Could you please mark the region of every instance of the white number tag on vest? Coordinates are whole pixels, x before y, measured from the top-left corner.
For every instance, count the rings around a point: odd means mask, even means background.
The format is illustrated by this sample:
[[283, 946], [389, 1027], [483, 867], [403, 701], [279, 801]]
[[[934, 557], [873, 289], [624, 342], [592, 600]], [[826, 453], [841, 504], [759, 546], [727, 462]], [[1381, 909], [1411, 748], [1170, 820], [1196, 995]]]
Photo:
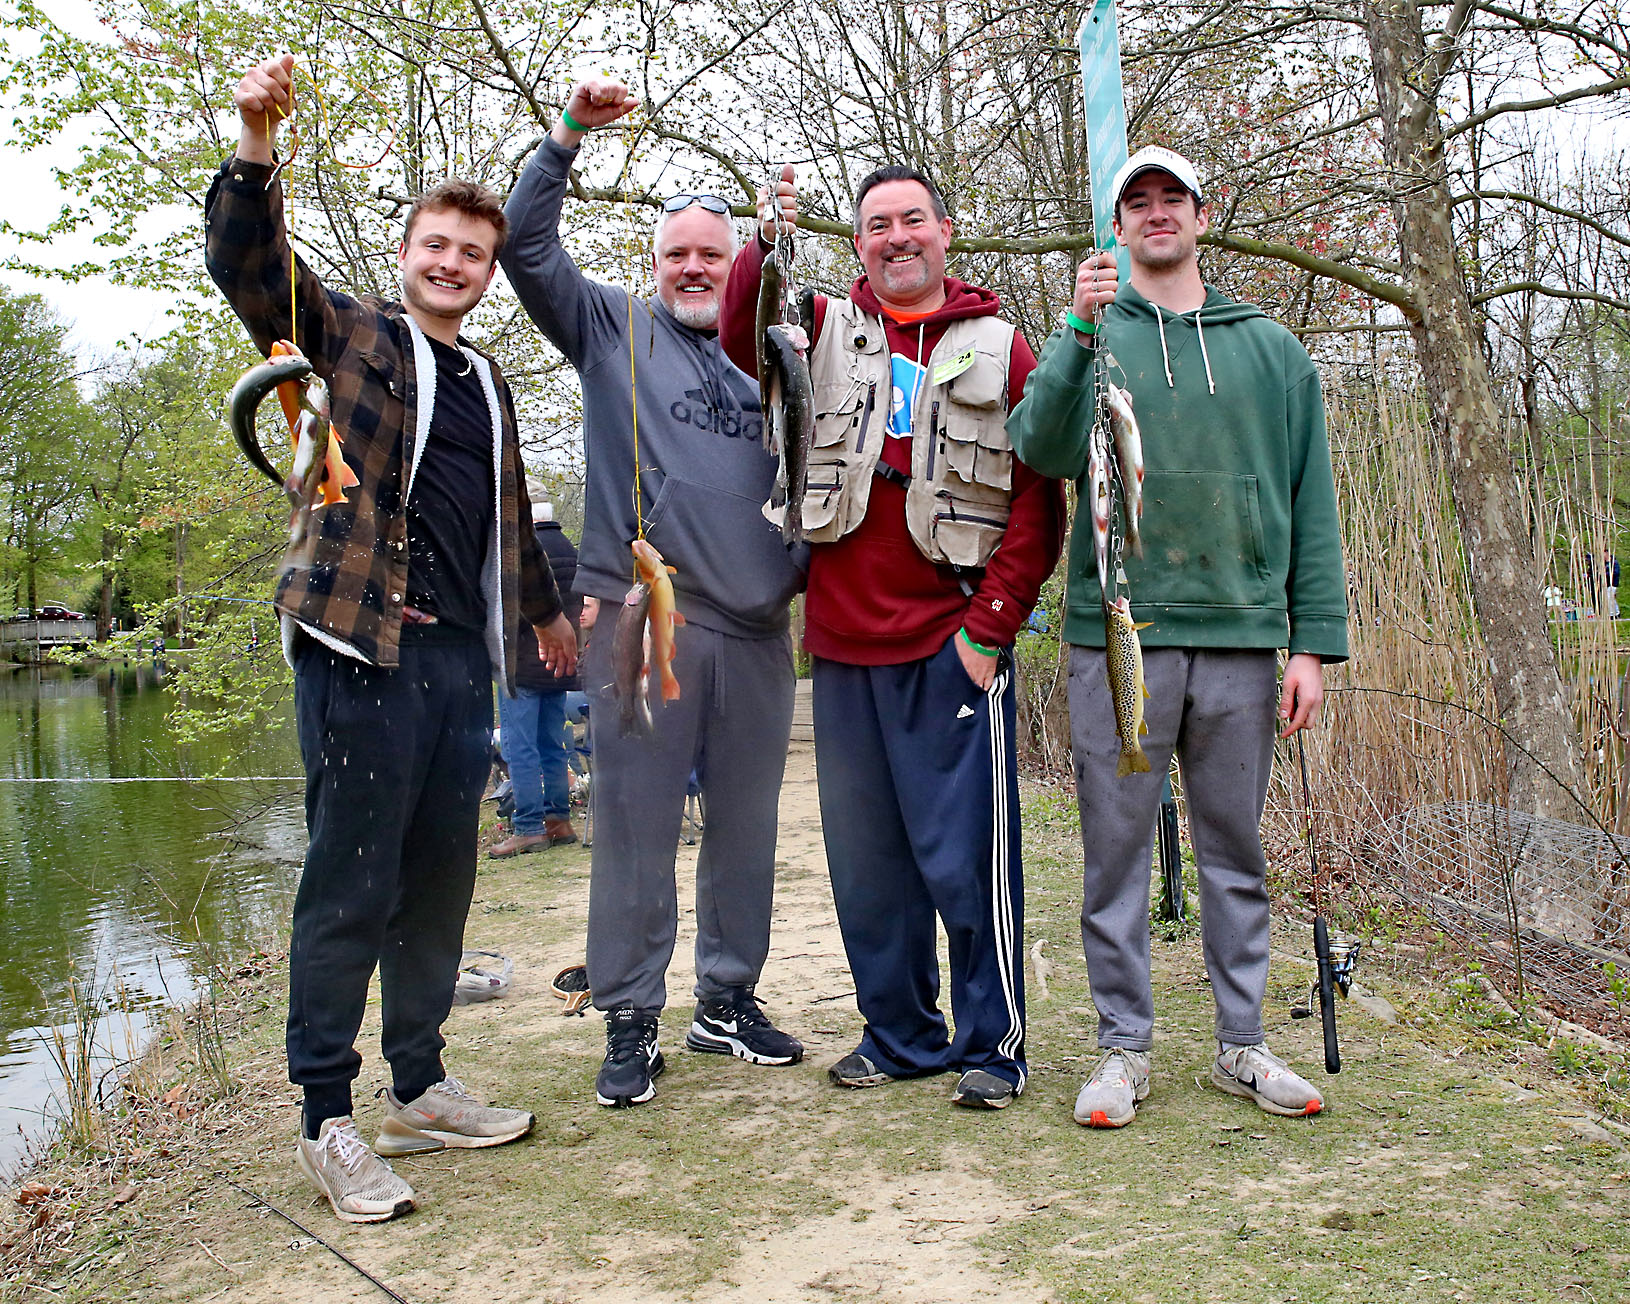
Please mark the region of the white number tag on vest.
[[970, 368], [975, 361], [976, 351], [972, 346], [960, 353], [936, 365], [933, 370], [931, 382], [934, 386], [944, 385]]

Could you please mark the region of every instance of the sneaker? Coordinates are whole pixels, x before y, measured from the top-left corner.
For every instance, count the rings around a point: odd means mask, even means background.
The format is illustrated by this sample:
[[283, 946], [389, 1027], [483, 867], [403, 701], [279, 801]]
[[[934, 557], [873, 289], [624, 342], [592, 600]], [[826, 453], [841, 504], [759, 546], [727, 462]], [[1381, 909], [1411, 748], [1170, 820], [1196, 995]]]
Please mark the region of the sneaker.
[[886, 1084], [894, 1080], [890, 1075], [882, 1071], [867, 1057], [856, 1051], [843, 1057], [828, 1069], [828, 1078], [833, 1085], [850, 1088], [867, 1088]]
[[606, 1013], [607, 1051], [596, 1081], [596, 1097], [599, 1104], [609, 1107], [624, 1107], [647, 1102], [655, 1096], [654, 1079], [664, 1071], [665, 1063], [657, 1044], [658, 1021], [655, 1015], [646, 1015], [630, 1006], [622, 1006]]
[[971, 1069], [963, 1073], [951, 1097], [953, 1104], [972, 1108], [1003, 1109], [1011, 1103], [1017, 1094], [1016, 1088], [1003, 1077], [982, 1069]]
[[1130, 1122], [1135, 1115], [1137, 1104], [1149, 1095], [1150, 1059], [1148, 1053], [1119, 1048], [1110, 1048], [1079, 1092], [1072, 1116], [1080, 1125], [1101, 1128], [1118, 1128]]
[[428, 1153], [448, 1148], [481, 1148], [499, 1145], [518, 1139], [532, 1130], [536, 1117], [527, 1111], [482, 1105], [456, 1078], [447, 1077], [411, 1102], [403, 1105], [390, 1088], [384, 1090], [385, 1116], [374, 1150], [379, 1154], [393, 1157], [409, 1154]]
[[802, 1060], [804, 1047], [797, 1039], [776, 1029], [763, 1012], [752, 987], [741, 987], [698, 1002], [685, 1045], [695, 1051], [732, 1055], [758, 1065], [790, 1065]]
[[1281, 1116], [1302, 1116], [1320, 1113], [1323, 1103], [1321, 1093], [1307, 1081], [1288, 1068], [1285, 1063], [1268, 1050], [1264, 1042], [1248, 1046], [1223, 1046], [1215, 1059], [1211, 1073], [1212, 1082], [1226, 1092], [1251, 1099], [1264, 1111]]
[[323, 1120], [317, 1140], [298, 1137], [297, 1160], [306, 1178], [328, 1199], [336, 1216], [345, 1221], [361, 1223], [388, 1220], [410, 1212], [415, 1206], [413, 1189], [363, 1142], [350, 1115]]

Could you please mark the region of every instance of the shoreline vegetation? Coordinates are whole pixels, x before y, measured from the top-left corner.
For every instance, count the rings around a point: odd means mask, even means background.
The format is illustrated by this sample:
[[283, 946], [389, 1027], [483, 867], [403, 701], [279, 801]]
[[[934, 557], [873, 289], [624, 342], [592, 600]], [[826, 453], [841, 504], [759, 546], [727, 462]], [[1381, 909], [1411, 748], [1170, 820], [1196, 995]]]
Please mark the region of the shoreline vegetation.
[[[682, 919], [661, 1035], [670, 1065], [651, 1104], [619, 1112], [595, 1105], [592, 1078], [604, 1046], [600, 1020], [563, 1017], [548, 977], [580, 959], [590, 855], [577, 846], [482, 865], [465, 940], [515, 959], [515, 982], [505, 1000], [454, 1009], [446, 1027], [448, 1069], [494, 1100], [537, 1111], [535, 1135], [512, 1146], [397, 1161], [420, 1195], [420, 1209], [402, 1221], [358, 1228], [337, 1222], [292, 1163], [299, 1098], [282, 1065], [284, 956], [263, 951], [219, 979], [194, 1010], [175, 1013], [87, 1136], [58, 1142], [5, 1195], [0, 1241], [0, 1300], [261, 1300], [562, 1301], [778, 1300], [1003, 1301], [1252, 1297], [1270, 1300], [1617, 1298], [1630, 1265], [1621, 1212], [1630, 1175], [1630, 1096], [1623, 1048], [1580, 1031], [1576, 1039], [1519, 1018], [1427, 929], [1367, 937], [1354, 999], [1341, 1003], [1343, 1074], [1321, 1073], [1318, 1020], [1291, 1021], [1312, 974], [1297, 847], [1271, 848], [1278, 901], [1267, 1015], [1270, 1044], [1326, 1091], [1327, 1111], [1313, 1119], [1277, 1120], [1204, 1085], [1212, 1009], [1194, 919], [1153, 928], [1158, 1024], [1152, 1095], [1130, 1127], [1109, 1134], [1075, 1126], [1070, 1102], [1095, 1060], [1092, 1008], [1078, 949], [1079, 839], [1071, 796], [1056, 784], [1025, 782], [1027, 947], [1046, 938], [1049, 981], [1029, 984], [1030, 1089], [1000, 1115], [952, 1109], [949, 1077], [846, 1093], [828, 1087], [824, 1071], [860, 1033], [825, 876], [810, 746], [794, 743], [783, 793], [777, 911], [762, 992], [775, 1019], [810, 1048], [802, 1065], [773, 1070], [686, 1051], [695, 848], [680, 846]], [[359, 1128], [370, 1139], [380, 1123], [377, 984], [360, 1044], [366, 1059], [356, 1093]]]

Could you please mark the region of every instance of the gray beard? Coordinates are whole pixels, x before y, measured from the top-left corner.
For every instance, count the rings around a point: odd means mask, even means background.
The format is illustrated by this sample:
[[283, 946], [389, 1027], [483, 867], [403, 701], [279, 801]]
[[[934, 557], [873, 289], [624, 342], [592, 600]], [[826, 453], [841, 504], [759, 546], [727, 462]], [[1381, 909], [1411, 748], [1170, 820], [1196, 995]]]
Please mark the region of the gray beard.
[[695, 304], [686, 302], [682, 295], [676, 295], [675, 302], [667, 305], [675, 320], [688, 328], [698, 330], [711, 330], [716, 328], [719, 315], [719, 304], [716, 298], [707, 304]]

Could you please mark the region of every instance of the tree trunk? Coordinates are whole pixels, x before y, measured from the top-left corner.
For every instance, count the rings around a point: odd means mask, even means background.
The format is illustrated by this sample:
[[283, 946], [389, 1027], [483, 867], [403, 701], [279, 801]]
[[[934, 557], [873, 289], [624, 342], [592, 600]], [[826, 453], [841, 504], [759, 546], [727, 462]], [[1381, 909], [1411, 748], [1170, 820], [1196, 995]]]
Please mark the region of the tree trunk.
[[1548, 634], [1541, 585], [1533, 570], [1517, 486], [1501, 431], [1499, 414], [1452, 229], [1449, 179], [1438, 112], [1438, 79], [1413, 0], [1366, 0], [1365, 10], [1388, 161], [1392, 169], [1401, 258], [1414, 307], [1410, 325], [1450, 479], [1469, 568], [1474, 601], [1487, 652], [1497, 711], [1505, 728], [1509, 803], [1516, 808], [1576, 820], [1578, 807], [1564, 787], [1580, 792], [1579, 745]]

